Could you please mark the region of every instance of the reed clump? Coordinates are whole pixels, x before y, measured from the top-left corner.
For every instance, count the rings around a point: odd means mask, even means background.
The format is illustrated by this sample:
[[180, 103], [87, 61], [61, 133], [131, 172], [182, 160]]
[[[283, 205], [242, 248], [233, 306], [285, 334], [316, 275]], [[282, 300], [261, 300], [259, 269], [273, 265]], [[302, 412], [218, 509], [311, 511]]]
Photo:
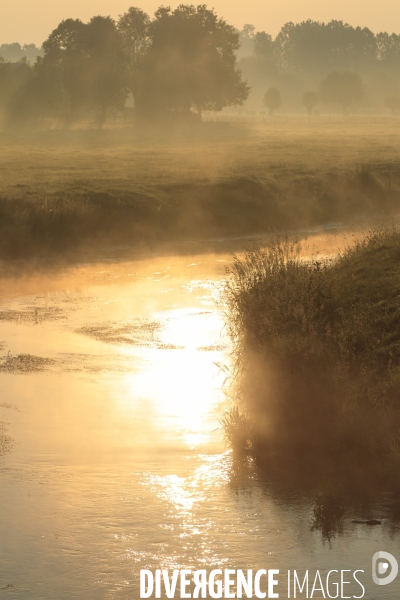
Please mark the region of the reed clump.
[[304, 456], [319, 454], [342, 461], [344, 457], [357, 463], [359, 468], [388, 474], [392, 480], [399, 479], [400, 453], [400, 231], [395, 228], [369, 232], [331, 261], [304, 258], [301, 243], [284, 239], [248, 249], [242, 258], [235, 257], [223, 294], [228, 308], [228, 327], [236, 349], [236, 368], [235, 389], [240, 410], [244, 410], [251, 421], [252, 438], [249, 442], [256, 456], [263, 457], [273, 454]]
[[241, 453], [252, 452], [252, 440], [253, 436], [252, 431], [251, 422], [245, 413], [239, 410], [238, 406], [233, 406], [226, 411], [220, 421], [226, 445]]

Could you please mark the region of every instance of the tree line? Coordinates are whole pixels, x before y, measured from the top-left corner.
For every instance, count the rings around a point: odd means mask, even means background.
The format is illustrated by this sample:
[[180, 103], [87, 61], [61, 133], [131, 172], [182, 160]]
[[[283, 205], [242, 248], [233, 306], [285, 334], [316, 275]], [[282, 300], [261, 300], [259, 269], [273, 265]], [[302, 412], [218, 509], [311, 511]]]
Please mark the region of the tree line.
[[[331, 71], [321, 82], [319, 86], [319, 91], [311, 90], [304, 92], [301, 99], [309, 117], [313, 116], [313, 111], [317, 105], [321, 102], [340, 106], [345, 115], [349, 108], [361, 101], [365, 94], [365, 88], [361, 78], [358, 73], [350, 71]], [[269, 115], [273, 115], [274, 111], [278, 109], [282, 104], [282, 98], [280, 90], [275, 87], [270, 87], [266, 92], [263, 99], [263, 103], [269, 110]], [[386, 100], [386, 107], [391, 109], [394, 114], [400, 106], [400, 100], [393, 98]]]
[[36, 61], [37, 57], [43, 54], [43, 49], [38, 47], [34, 43], [21, 45], [21, 44], [16, 42], [15, 43], [3, 44], [0, 45], [0, 56], [4, 61], [15, 62], [22, 60], [24, 61], [28, 61], [32, 63]]
[[[237, 67], [236, 51], [239, 47], [239, 33], [204, 5], [180, 5], [176, 10], [160, 6], [152, 19], [141, 9], [132, 7], [116, 21], [109, 17], [95, 16], [87, 23], [72, 18], [62, 21], [43, 44], [43, 56], [39, 56], [32, 68], [27, 63], [12, 65], [3, 62], [0, 66], [0, 91], [8, 91], [8, 110], [17, 114], [64, 114], [67, 120], [72, 120], [87, 110], [98, 110], [99, 120], [104, 119], [109, 108], [122, 109], [130, 94], [137, 113], [151, 116], [168, 112], [190, 114], [194, 108], [199, 115], [206, 109], [220, 110], [226, 106], [244, 103], [250, 91]], [[7, 92], [3, 97], [3, 104], [7, 105]]]
[[[400, 35], [383, 32], [375, 34], [367, 28], [353, 27], [341, 21], [331, 20], [329, 24], [309, 20], [299, 23], [286, 23], [274, 40], [266, 31], [257, 31], [253, 25], [245, 25], [240, 34], [241, 45], [238, 67], [253, 90], [249, 102], [263, 97], [266, 88], [278, 89], [287, 108], [298, 108], [302, 103], [309, 111], [310, 102], [316, 104], [316, 100], [336, 104], [342, 107], [362, 101], [366, 107], [377, 111], [384, 107], [394, 112], [400, 109]], [[275, 108], [278, 101], [275, 93]], [[348, 105], [350, 96], [353, 100]]]
[[382, 66], [389, 71], [398, 70], [400, 66], [400, 35], [382, 32], [375, 35], [369, 28], [354, 27], [341, 21], [333, 20], [327, 23], [308, 20], [297, 24], [290, 22], [284, 25], [275, 39], [264, 31], [256, 32], [255, 27], [251, 25], [245, 25], [241, 33], [242, 46], [252, 47], [252, 52], [246, 52], [247, 55], [253, 54], [257, 58], [269, 59], [278, 69], [299, 74], [315, 74], [323, 75], [332, 70], [348, 70], [365, 71], [373, 67]]
[[89, 112], [95, 113], [101, 123], [110, 109], [122, 111], [129, 97], [137, 114], [151, 117], [166, 114], [201, 115], [203, 110], [220, 110], [225, 107], [241, 105], [247, 101], [257, 107], [263, 102], [271, 112], [280, 106], [283, 96], [289, 109], [303, 103], [310, 115], [319, 100], [339, 104], [344, 110], [364, 97], [373, 107], [383, 103], [395, 113], [400, 107], [400, 35], [384, 33], [373, 34], [368, 28], [353, 27], [340, 21], [332, 21], [326, 24], [309, 20], [298, 24], [286, 23], [274, 40], [266, 31], [257, 31], [253, 25], [245, 25], [241, 33], [205, 6], [181, 5], [174, 10], [168, 7], [160, 7], [152, 18], [139, 8], [132, 7], [115, 21], [111, 17], [95, 16], [87, 24], [78, 19], [64, 19], [39, 49], [35, 45], [3, 44], [0, 50], [0, 96], [0, 109], [4, 117], [11, 119], [61, 116], [70, 122]]

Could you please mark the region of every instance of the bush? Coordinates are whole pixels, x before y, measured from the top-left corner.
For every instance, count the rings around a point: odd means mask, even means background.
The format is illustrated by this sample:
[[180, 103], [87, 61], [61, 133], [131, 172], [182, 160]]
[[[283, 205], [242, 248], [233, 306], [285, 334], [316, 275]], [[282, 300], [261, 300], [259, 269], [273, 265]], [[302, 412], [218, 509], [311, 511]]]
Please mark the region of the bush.
[[386, 458], [387, 470], [393, 472], [398, 462], [398, 436], [400, 428], [400, 310], [398, 281], [400, 276], [400, 232], [396, 230], [372, 231], [332, 261], [302, 258], [302, 243], [285, 239], [248, 249], [242, 258], [236, 257], [223, 294], [228, 307], [228, 327], [236, 349], [237, 382], [239, 398], [251, 421], [252, 445], [257, 456], [273, 453], [302, 455], [316, 452], [342, 458], [344, 454], [356, 460], [360, 459], [371, 468], [381, 468], [382, 451]]

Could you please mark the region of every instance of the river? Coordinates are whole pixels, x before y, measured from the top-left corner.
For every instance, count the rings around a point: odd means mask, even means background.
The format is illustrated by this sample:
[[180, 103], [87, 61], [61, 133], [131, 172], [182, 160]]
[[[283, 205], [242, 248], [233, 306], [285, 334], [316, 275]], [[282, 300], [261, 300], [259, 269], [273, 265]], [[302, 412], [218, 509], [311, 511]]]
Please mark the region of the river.
[[[4, 432], [14, 440], [13, 449], [0, 459], [0, 597], [27, 600], [139, 599], [139, 569], [279, 569], [284, 575], [288, 569], [326, 573], [333, 569], [365, 570], [361, 577], [366, 590], [365, 598], [398, 598], [400, 584], [376, 587], [371, 582], [371, 556], [380, 549], [399, 556], [399, 526], [392, 509], [392, 501], [384, 496], [371, 505], [345, 511], [336, 525], [325, 529], [315, 525], [315, 502], [301, 487], [283, 479], [267, 478], [249, 461], [237, 464], [224, 444], [219, 421], [229, 402], [224, 385], [232, 348], [225, 334], [223, 308], [216, 303], [231, 255], [221, 252], [100, 261], [77, 265], [22, 271], [16, 276], [4, 275], [1, 280], [0, 325], [1, 356], [0, 369], [0, 417]], [[332, 238], [316, 236], [321, 249], [331, 252]], [[382, 525], [370, 526], [351, 522], [361, 518], [378, 518]], [[287, 597], [284, 577], [280, 586], [280, 597]]]

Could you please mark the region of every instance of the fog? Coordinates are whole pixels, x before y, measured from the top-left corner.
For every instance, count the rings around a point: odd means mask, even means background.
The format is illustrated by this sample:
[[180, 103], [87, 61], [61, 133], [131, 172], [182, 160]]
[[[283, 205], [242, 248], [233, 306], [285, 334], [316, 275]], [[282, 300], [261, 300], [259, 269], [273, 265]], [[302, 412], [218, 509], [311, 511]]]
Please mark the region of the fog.
[[[329, 0], [323, 3], [308, 0], [301, 3], [291, 0], [285, 0], [267, 10], [262, 0], [253, 0], [245, 4], [223, 0], [217, 0], [211, 5], [232, 24], [240, 30], [245, 23], [252, 23], [260, 30], [264, 30], [275, 36], [286, 21], [299, 22], [309, 19], [321, 21], [342, 20], [354, 26], [369, 27], [375, 34], [380, 31], [397, 32], [394, 17], [398, 16], [398, 3], [394, 0], [385, 0], [378, 6], [371, 1], [361, 2], [354, 0], [350, 2]], [[115, 19], [129, 8], [130, 3], [125, 0], [117, 0], [111, 4], [106, 0], [87, 0], [83, 3], [76, 0], [61, 0], [56, 3], [45, 0], [40, 0], [34, 4], [26, 0], [22, 0], [18, 5], [8, 2], [2, 6], [2, 17], [0, 25], [0, 43], [23, 42], [33, 42], [39, 45], [45, 40], [50, 30], [54, 29], [61, 20], [71, 17], [86, 21], [95, 14], [110, 15]], [[155, 1], [148, 1], [135, 4], [149, 14], [153, 14], [159, 4]], [[180, 3], [176, 2], [169, 4], [174, 8]]]
[[171, 242], [262, 234], [268, 231], [302, 228], [396, 213], [399, 194], [399, 170], [393, 154], [397, 149], [397, 115], [400, 109], [400, 36], [352, 26], [341, 21], [286, 23], [275, 37], [249, 24], [238, 30], [216, 12], [204, 6], [181, 5], [176, 9], [159, 7], [153, 16], [134, 6], [115, 19], [93, 15], [88, 21], [70, 18], [62, 20], [39, 47], [2, 44], [6, 58], [0, 64], [0, 121], [4, 158], [8, 163], [2, 182], [1, 210], [3, 216], [0, 252], [3, 257], [59, 256], [124, 244], [139, 249], [160, 247]]
[[237, 29], [207, 7], [181, 6], [175, 10], [159, 7], [153, 16], [133, 6], [115, 20], [110, 17], [94, 16], [87, 21], [69, 18], [60, 22], [39, 48], [33, 44], [1, 43], [0, 51], [0, 109], [4, 125], [22, 122], [35, 124], [49, 118], [63, 119], [66, 127], [91, 117], [100, 127], [109, 117], [126, 116], [172, 119], [201, 117], [203, 111], [236, 112], [242, 110], [286, 114], [295, 113], [312, 115], [329, 114], [397, 114], [400, 109], [400, 36], [386, 31], [375, 33], [369, 29], [333, 19], [323, 22], [312, 20], [285, 23], [276, 35], [249, 23]]

